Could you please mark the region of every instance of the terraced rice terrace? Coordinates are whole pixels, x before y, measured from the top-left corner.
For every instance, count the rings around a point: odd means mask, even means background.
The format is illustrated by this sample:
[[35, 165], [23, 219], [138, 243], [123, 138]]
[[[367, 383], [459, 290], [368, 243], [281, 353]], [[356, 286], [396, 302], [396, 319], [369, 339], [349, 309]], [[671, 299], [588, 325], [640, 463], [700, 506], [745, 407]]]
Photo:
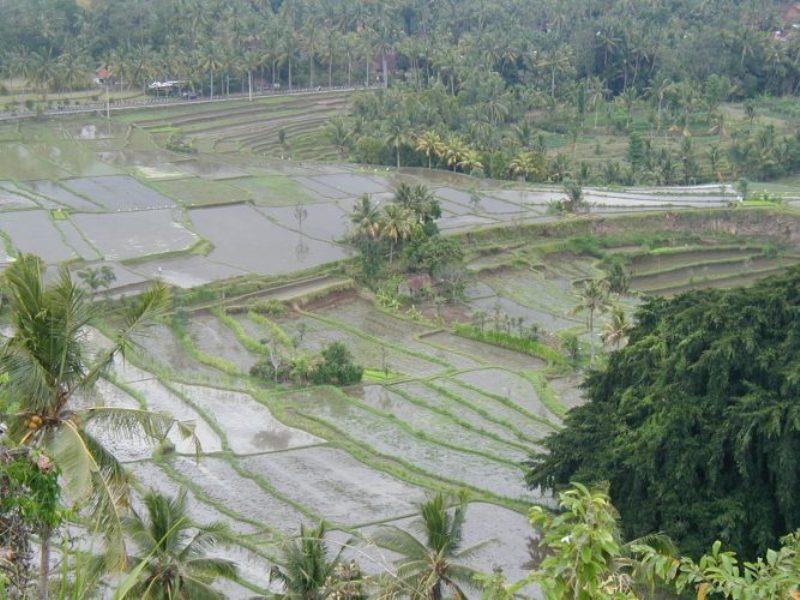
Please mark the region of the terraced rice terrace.
[[[228, 522], [237, 540], [216, 551], [240, 563], [239, 582], [217, 584], [233, 598], [264, 591], [277, 542], [295, 533], [300, 523], [329, 522], [339, 543], [355, 537], [345, 554], [358, 558], [365, 571], [378, 573], [395, 558], [370, 539], [378, 524], [409, 526], [419, 501], [432, 490], [469, 492], [465, 543], [492, 540], [472, 560], [477, 567], [500, 566], [511, 580], [523, 576], [530, 558], [526, 507], [533, 503], [552, 504], [552, 498], [525, 488], [522, 464], [547, 433], [558, 429], [566, 410], [580, 402], [579, 372], [566, 361], [554, 362], [458, 336], [451, 325], [483, 312], [488, 320], [507, 316], [538, 327], [555, 348], [566, 333], [589, 343], [585, 315], [574, 312], [582, 282], [602, 275], [605, 261], [618, 256], [631, 271], [630, 293], [620, 301], [632, 312], [643, 294], [670, 295], [693, 288], [738, 285], [782, 270], [798, 262], [799, 219], [791, 212], [728, 206], [737, 199], [729, 186], [670, 189], [586, 190], [592, 209], [587, 217], [559, 218], [547, 206], [562, 193], [554, 188], [505, 184], [428, 170], [379, 170], [333, 162], [336, 154], [318, 128], [349, 101], [342, 93], [122, 113], [113, 117], [19, 122], [0, 126], [0, 266], [26, 251], [77, 270], [89, 265], [110, 264], [118, 277], [109, 297], [135, 294], [156, 278], [174, 286], [180, 306], [169, 321], [149, 331], [125, 363], [117, 361], [90, 402], [163, 411], [195, 423], [201, 453], [176, 436], [174, 453], [162, 454], [142, 439], [107, 440], [142, 485], [170, 492], [186, 486], [195, 520]], [[362, 193], [384, 202], [399, 182], [424, 183], [442, 200], [441, 229], [464, 240], [471, 277], [463, 302], [443, 307], [422, 301], [413, 313], [381, 307], [372, 295], [354, 288], [346, 263], [353, 253], [344, 241], [352, 202]], [[347, 388], [269, 386], [248, 376], [249, 369], [263, 354], [261, 342], [276, 326], [309, 352], [343, 340], [367, 371], [365, 384]], [[292, 308], [283, 316], [263, 315], [258, 305], [271, 298]], [[192, 142], [194, 154], [167, 150], [171, 135]], [[93, 331], [93, 344], [103, 344], [102, 332]], [[282, 128], [289, 145], [277, 139]]]

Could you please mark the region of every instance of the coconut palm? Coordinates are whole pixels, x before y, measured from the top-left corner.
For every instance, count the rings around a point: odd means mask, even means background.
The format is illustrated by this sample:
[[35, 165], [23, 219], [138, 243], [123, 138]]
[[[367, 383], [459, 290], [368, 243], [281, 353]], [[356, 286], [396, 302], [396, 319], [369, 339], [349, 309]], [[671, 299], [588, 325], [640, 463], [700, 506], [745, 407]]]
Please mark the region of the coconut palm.
[[361, 239], [378, 239], [381, 229], [381, 216], [377, 205], [373, 203], [368, 194], [362, 194], [354, 206], [350, 216], [351, 223], [354, 225], [354, 237]]
[[441, 207], [439, 202], [431, 191], [424, 184], [414, 185], [410, 185], [402, 182], [395, 190], [393, 202], [407, 209], [412, 212], [416, 223], [423, 227], [431, 224], [437, 219], [441, 217]]
[[340, 117], [336, 117], [329, 122], [325, 128], [325, 134], [337, 149], [342, 158], [346, 157], [351, 144], [352, 131], [349, 130], [344, 120]]
[[[168, 305], [167, 289], [157, 284], [142, 295], [122, 316], [121, 326], [106, 349], [92, 359], [83, 345], [87, 327], [100, 315], [96, 306], [90, 303], [81, 287], [71, 281], [69, 272], [64, 266], [55, 282], [46, 286], [43, 282], [44, 263], [33, 255], [22, 255], [5, 271], [2, 282], [3, 292], [8, 301], [12, 332], [9, 337], [0, 338], [0, 377], [4, 378], [0, 418], [7, 424], [6, 438], [12, 443], [41, 450], [53, 460], [60, 471], [65, 496], [91, 514], [98, 531], [103, 531], [110, 566], [121, 566], [125, 553], [122, 529], [122, 511], [127, 491], [127, 479], [121, 466], [114, 457], [88, 430], [89, 425], [96, 424], [125, 435], [135, 434], [162, 440], [175, 423], [172, 419], [138, 409], [101, 407], [84, 409], [74, 406], [75, 395], [89, 391], [116, 357], [132, 347], [131, 337], [165, 311]], [[41, 532], [40, 598], [47, 598], [51, 531], [46, 528]], [[188, 436], [191, 432], [187, 426], [180, 429]]]
[[580, 294], [580, 299], [573, 311], [573, 315], [586, 311], [588, 314], [588, 324], [590, 340], [590, 357], [594, 358], [594, 319], [596, 314], [604, 312], [608, 306], [608, 295], [607, 291], [600, 281], [590, 280], [585, 282]]
[[395, 248], [400, 244], [411, 237], [418, 226], [419, 226], [412, 211], [398, 204], [393, 203], [385, 205], [380, 221], [380, 227], [381, 235], [390, 241], [390, 252], [389, 261], [392, 265]]
[[300, 528], [300, 536], [296, 539], [287, 541], [281, 549], [279, 565], [272, 568], [269, 575], [270, 581], [277, 581], [282, 584], [283, 592], [272, 597], [284, 600], [323, 600], [329, 598], [331, 583], [336, 577], [336, 572], [340, 562], [340, 554], [345, 547], [344, 544], [337, 554], [331, 556], [325, 541], [326, 529], [323, 523], [311, 530], [302, 524]]
[[536, 161], [532, 152], [526, 151], [522, 151], [513, 157], [509, 164], [509, 170], [511, 174], [522, 178], [523, 182], [527, 181], [527, 177], [535, 171], [536, 167]]
[[462, 497], [453, 510], [448, 510], [446, 497], [439, 492], [420, 506], [421, 520], [418, 524], [423, 540], [396, 526], [386, 526], [376, 533], [375, 542], [380, 546], [400, 555], [395, 573], [391, 574], [387, 587], [396, 593], [416, 600], [442, 600], [449, 589], [451, 597], [461, 600], [467, 599], [463, 588], [474, 586], [476, 572], [459, 561], [467, 559], [483, 546], [485, 542], [462, 549], [464, 523], [467, 507]]
[[146, 515], [135, 514], [125, 520], [126, 531], [137, 548], [137, 553], [131, 557], [131, 563], [140, 569], [138, 580], [130, 589], [131, 597], [153, 600], [184, 600], [223, 599], [224, 595], [210, 587], [217, 578], [234, 579], [237, 571], [233, 562], [224, 559], [207, 557], [205, 552], [227, 534], [227, 526], [222, 523], [203, 525], [192, 522], [187, 515], [186, 494], [182, 488], [174, 499], [152, 491], [148, 492], [143, 499]]
[[609, 321], [603, 325], [602, 329], [601, 338], [605, 344], [612, 345], [618, 350], [627, 340], [627, 334], [631, 326], [627, 320], [625, 311], [620, 306], [616, 305], [611, 308], [611, 317]]
[[416, 144], [415, 148], [417, 152], [421, 152], [427, 157], [428, 163], [428, 168], [432, 170], [432, 165], [433, 157], [441, 154], [443, 149], [443, 142], [441, 137], [436, 131], [428, 130], [416, 138]]
[[483, 170], [483, 164], [480, 159], [480, 154], [475, 149], [467, 148], [462, 154], [460, 159], [457, 164], [465, 173], [470, 173], [474, 170]]
[[466, 150], [464, 143], [458, 136], [452, 135], [445, 141], [443, 149], [443, 155], [447, 165], [449, 167], [456, 171], [458, 164], [461, 160]]
[[386, 143], [394, 147], [396, 156], [396, 165], [398, 169], [401, 168], [401, 146], [407, 142], [407, 124], [404, 118], [399, 112], [395, 112], [388, 124], [386, 139]]

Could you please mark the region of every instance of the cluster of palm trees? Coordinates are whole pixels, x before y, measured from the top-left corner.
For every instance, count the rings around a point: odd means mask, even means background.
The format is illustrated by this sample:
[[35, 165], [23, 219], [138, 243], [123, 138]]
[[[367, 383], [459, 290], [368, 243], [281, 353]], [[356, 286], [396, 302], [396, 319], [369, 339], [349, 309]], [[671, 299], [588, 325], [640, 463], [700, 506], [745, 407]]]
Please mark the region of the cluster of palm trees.
[[374, 576], [364, 576], [358, 562], [345, 556], [349, 549], [351, 555], [359, 550], [359, 541], [353, 538], [332, 551], [324, 523], [314, 528], [301, 526], [299, 537], [284, 542], [277, 565], [270, 572], [270, 579], [281, 584], [282, 590], [275, 597], [291, 600], [363, 600], [371, 596], [389, 600], [408, 598], [423, 600], [467, 599], [465, 590], [478, 588], [477, 571], [467, 564], [487, 542], [463, 548], [463, 529], [467, 508], [464, 497], [452, 499], [438, 492], [421, 504], [419, 521], [407, 529], [391, 525], [383, 526], [360, 542], [375, 546], [376, 552], [388, 551], [398, 556], [393, 562], [377, 559], [381, 572]]
[[422, 185], [412, 185], [401, 183], [396, 189], [392, 201], [382, 206], [372, 201], [369, 195], [362, 195], [355, 204], [350, 216], [352, 226], [351, 239], [356, 244], [388, 244], [389, 265], [393, 264], [395, 253], [407, 241], [418, 235], [430, 235], [436, 233], [435, 222], [441, 215], [441, 210], [438, 202], [429, 189]]
[[[440, 164], [447, 166], [455, 172], [459, 169], [467, 173], [483, 170], [484, 166], [481, 160], [481, 155], [475, 148], [471, 147], [458, 135], [450, 135], [444, 138], [434, 130], [428, 130], [413, 138], [415, 150], [423, 154], [427, 160], [428, 168], [432, 168], [434, 159]], [[399, 169], [400, 163], [399, 148], [397, 154]]]
[[628, 332], [631, 326], [624, 309], [618, 302], [613, 302], [612, 296], [616, 295], [618, 298], [627, 292], [627, 278], [614, 277], [611, 270], [611, 276], [606, 276], [603, 280], [592, 279], [585, 281], [579, 293], [579, 301], [573, 309], [573, 314], [586, 313], [587, 317], [587, 325], [589, 333], [590, 361], [594, 359], [595, 353], [595, 319], [599, 314], [610, 313], [610, 318], [602, 325], [602, 341], [617, 350], [626, 343]]

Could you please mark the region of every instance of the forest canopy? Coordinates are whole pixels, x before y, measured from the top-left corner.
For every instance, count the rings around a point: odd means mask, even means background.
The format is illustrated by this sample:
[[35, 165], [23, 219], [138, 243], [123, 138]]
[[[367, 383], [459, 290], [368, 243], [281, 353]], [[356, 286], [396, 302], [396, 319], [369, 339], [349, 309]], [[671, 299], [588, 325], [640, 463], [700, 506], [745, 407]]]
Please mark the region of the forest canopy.
[[718, 539], [749, 559], [776, 545], [780, 536], [800, 525], [800, 461], [800, 269], [769, 279], [745, 289], [693, 291], [672, 299], [651, 299], [639, 309], [628, 346], [610, 356], [608, 366], [591, 374], [584, 385], [590, 402], [570, 412], [561, 431], [546, 439], [547, 452], [533, 458], [528, 483], [557, 489], [571, 482], [609, 481], [611, 496], [621, 515], [626, 535], [635, 537], [658, 531], [669, 534], [684, 552], [696, 556]]
[[[630, 86], [642, 92], [665, 81], [706, 81], [713, 76], [723, 79], [719, 93], [741, 98], [763, 93], [778, 95], [797, 92], [800, 81], [800, 36], [792, 35], [791, 3], [770, 0], [676, 0], [669, 2], [602, 0], [452, 0], [436, 2], [417, 0], [139, 0], [0, 0], [0, 69], [10, 76], [25, 76], [53, 86], [81, 79], [80, 71], [104, 65], [139, 82], [152, 77], [196, 77], [199, 82], [211, 70], [237, 77], [251, 68], [274, 70], [284, 83], [300, 70], [306, 82], [315, 65], [324, 66], [326, 78], [339, 83], [355, 78], [354, 67], [389, 57], [391, 69], [413, 78], [434, 73], [453, 87], [471, 77], [496, 73], [499, 83], [540, 87], [558, 93], [563, 81], [598, 78], [614, 96]], [[367, 76], [361, 67], [357, 81]]]

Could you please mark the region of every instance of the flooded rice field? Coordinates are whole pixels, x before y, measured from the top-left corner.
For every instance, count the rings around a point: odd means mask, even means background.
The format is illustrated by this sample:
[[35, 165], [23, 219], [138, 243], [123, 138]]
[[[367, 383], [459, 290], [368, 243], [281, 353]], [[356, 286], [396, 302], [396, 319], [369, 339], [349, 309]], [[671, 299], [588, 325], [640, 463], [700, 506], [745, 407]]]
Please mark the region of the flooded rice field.
[[[524, 575], [531, 562], [532, 533], [525, 512], [530, 503], [553, 504], [552, 496], [525, 487], [523, 463], [560, 424], [566, 410], [582, 403], [581, 376], [572, 363], [563, 364], [456, 335], [453, 320], [503, 331], [531, 330], [560, 352], [563, 336], [574, 335], [585, 348], [588, 337], [587, 315], [578, 306], [583, 281], [605, 277], [604, 248], [577, 249], [549, 238], [505, 244], [504, 238], [468, 244], [470, 280], [464, 298], [437, 315], [431, 298], [414, 299], [414, 311], [378, 307], [374, 295], [349, 291], [293, 304], [295, 299], [350, 280], [350, 272], [320, 269], [354, 254], [345, 243], [350, 210], [361, 194], [386, 204], [398, 182], [426, 184], [439, 199], [444, 213], [438, 227], [446, 234], [510, 224], [557, 222], [548, 205], [563, 196], [559, 188], [475, 179], [461, 174], [423, 169], [390, 170], [338, 163], [279, 160], [278, 127], [302, 137], [306, 110], [315, 110], [312, 126], [317, 127], [344, 102], [337, 95], [327, 104], [300, 98], [293, 107], [281, 100], [118, 114], [109, 124], [82, 117], [60, 122], [30, 121], [0, 135], [0, 270], [25, 251], [40, 255], [49, 265], [110, 266], [118, 277], [107, 294], [117, 296], [139, 292], [149, 281], [161, 280], [183, 291], [236, 278], [237, 283], [284, 277], [228, 311], [203, 303], [175, 313], [139, 337], [127, 361], [116, 359], [93, 395], [80, 398], [81, 406], [145, 408], [173, 417], [195, 432], [188, 440], [175, 426], [159, 445], [136, 430], [120, 438], [98, 428], [90, 430], [123, 461], [140, 485], [173, 494], [186, 489], [190, 515], [200, 523], [225, 522], [235, 536], [214, 551], [239, 563], [242, 581], [218, 587], [231, 598], [246, 598], [263, 591], [278, 542], [296, 534], [301, 523], [329, 522], [334, 543], [355, 540], [344, 556], [357, 556], [366, 572], [375, 572], [397, 558], [370, 540], [377, 527], [387, 523], [413, 531], [419, 503], [433, 491], [467, 490], [466, 545], [487, 541], [471, 560], [478, 567], [500, 567], [511, 580]], [[738, 243], [727, 231], [710, 240], [691, 239], [685, 246], [659, 247], [656, 240], [632, 240], [617, 249], [630, 277], [631, 292], [617, 301], [631, 315], [642, 291], [663, 293], [741, 281], [797, 263], [792, 255], [776, 255], [762, 243]], [[248, 376], [251, 366], [268, 355], [264, 342], [278, 327], [296, 353], [316, 354], [332, 342], [342, 341], [368, 373], [364, 384], [344, 388], [280, 385]], [[729, 187], [586, 189], [591, 217], [643, 211], [723, 207], [736, 197]], [[194, 155], [163, 149], [162, 128], [175, 128], [196, 143]], [[268, 317], [249, 311], [266, 299], [285, 301], [289, 314]], [[109, 343], [93, 331], [89, 340], [96, 349]], [[605, 318], [597, 315], [595, 341]], [[331, 148], [319, 150], [319, 157], [330, 157]], [[294, 274], [314, 268], [299, 281]]]

